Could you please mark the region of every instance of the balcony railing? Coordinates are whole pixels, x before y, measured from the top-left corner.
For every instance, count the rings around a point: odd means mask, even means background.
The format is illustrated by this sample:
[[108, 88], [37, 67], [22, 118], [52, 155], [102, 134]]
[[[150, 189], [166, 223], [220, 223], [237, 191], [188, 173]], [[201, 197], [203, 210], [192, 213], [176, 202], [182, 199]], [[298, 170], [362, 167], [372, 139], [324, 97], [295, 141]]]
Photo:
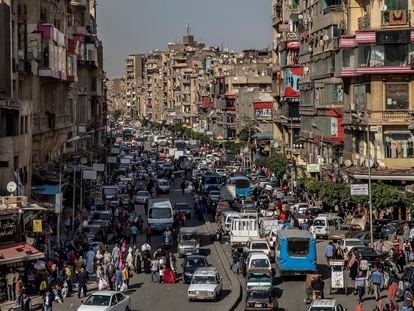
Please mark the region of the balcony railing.
[[367, 14], [359, 18], [358, 19], [358, 29], [361, 30], [369, 29], [370, 27], [370, 14]]

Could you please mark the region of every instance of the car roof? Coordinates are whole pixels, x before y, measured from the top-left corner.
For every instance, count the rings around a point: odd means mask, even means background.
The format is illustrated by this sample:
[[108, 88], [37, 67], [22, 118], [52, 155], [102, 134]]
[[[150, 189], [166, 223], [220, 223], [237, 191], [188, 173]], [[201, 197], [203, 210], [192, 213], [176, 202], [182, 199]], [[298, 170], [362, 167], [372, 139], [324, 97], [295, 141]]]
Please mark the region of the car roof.
[[250, 258], [261, 259], [269, 259], [269, 258], [265, 253], [258, 251], [252, 251], [254, 252], [250, 252], [249, 255]]
[[336, 299], [316, 299], [311, 305], [311, 307], [315, 306], [332, 307], [336, 305]]
[[201, 255], [189, 255], [184, 258], [186, 259], [191, 259], [195, 258], [202, 259], [207, 259], [205, 256]]
[[285, 238], [313, 238], [313, 236], [308, 231], [304, 230], [290, 229], [286, 229], [288, 230], [280, 230], [279, 229], [278, 234], [282, 239]]
[[201, 275], [206, 275], [218, 273], [218, 270], [214, 267], [199, 267], [201, 268], [197, 268], [193, 274], [193, 276], [196, 275], [200, 274]]
[[97, 291], [91, 294], [90, 295], [90, 296], [95, 295], [99, 295], [110, 296], [118, 293], [122, 293], [119, 291], [113, 291], [107, 290], [103, 290], [101, 291]]
[[190, 227], [181, 227], [179, 230], [180, 233], [197, 233], [197, 229]]

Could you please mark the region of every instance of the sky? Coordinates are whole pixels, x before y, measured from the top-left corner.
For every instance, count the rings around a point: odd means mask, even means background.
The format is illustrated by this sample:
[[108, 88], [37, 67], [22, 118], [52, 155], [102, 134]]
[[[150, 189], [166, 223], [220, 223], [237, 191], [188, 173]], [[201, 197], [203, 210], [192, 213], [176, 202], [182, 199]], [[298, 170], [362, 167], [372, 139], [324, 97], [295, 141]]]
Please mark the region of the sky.
[[186, 24], [190, 23], [191, 33], [197, 41], [205, 42], [207, 46], [223, 46], [235, 51], [252, 48], [265, 48], [271, 43], [271, 0], [134, 0], [97, 0], [97, 17], [98, 33], [104, 47], [104, 68], [109, 78], [121, 76], [124, 68], [124, 61], [128, 54], [139, 53], [146, 53], [154, 49], [164, 50], [169, 42], [176, 42], [181, 40], [182, 36], [186, 31]]

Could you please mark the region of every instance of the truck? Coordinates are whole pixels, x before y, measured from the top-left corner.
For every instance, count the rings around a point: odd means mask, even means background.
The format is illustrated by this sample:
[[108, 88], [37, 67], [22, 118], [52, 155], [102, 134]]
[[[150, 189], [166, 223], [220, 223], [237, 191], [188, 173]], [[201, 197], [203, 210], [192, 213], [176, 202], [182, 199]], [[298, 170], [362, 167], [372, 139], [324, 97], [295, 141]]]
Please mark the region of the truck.
[[230, 241], [231, 245], [235, 247], [239, 247], [247, 244], [250, 239], [260, 239], [259, 233], [257, 219], [245, 218], [236, 218], [232, 220], [230, 228]]
[[102, 189], [102, 198], [104, 201], [109, 200], [116, 200], [117, 196], [118, 196], [119, 190], [118, 186], [103, 186]]

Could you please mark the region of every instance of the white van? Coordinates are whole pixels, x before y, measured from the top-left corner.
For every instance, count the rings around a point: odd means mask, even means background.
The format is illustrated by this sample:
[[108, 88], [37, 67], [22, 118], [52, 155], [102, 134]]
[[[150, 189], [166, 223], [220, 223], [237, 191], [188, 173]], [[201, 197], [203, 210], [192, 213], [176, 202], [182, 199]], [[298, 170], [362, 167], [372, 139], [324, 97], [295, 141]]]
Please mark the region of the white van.
[[230, 232], [231, 227], [232, 219], [240, 219], [240, 213], [231, 211], [227, 211], [229, 212], [225, 212], [222, 218], [223, 224], [222, 222], [223, 227], [226, 232]]
[[344, 222], [342, 218], [334, 214], [321, 214], [313, 220], [313, 225], [315, 229], [316, 237], [321, 237], [326, 239], [327, 238], [329, 234], [329, 230], [335, 230], [336, 228], [339, 224], [343, 224]]

